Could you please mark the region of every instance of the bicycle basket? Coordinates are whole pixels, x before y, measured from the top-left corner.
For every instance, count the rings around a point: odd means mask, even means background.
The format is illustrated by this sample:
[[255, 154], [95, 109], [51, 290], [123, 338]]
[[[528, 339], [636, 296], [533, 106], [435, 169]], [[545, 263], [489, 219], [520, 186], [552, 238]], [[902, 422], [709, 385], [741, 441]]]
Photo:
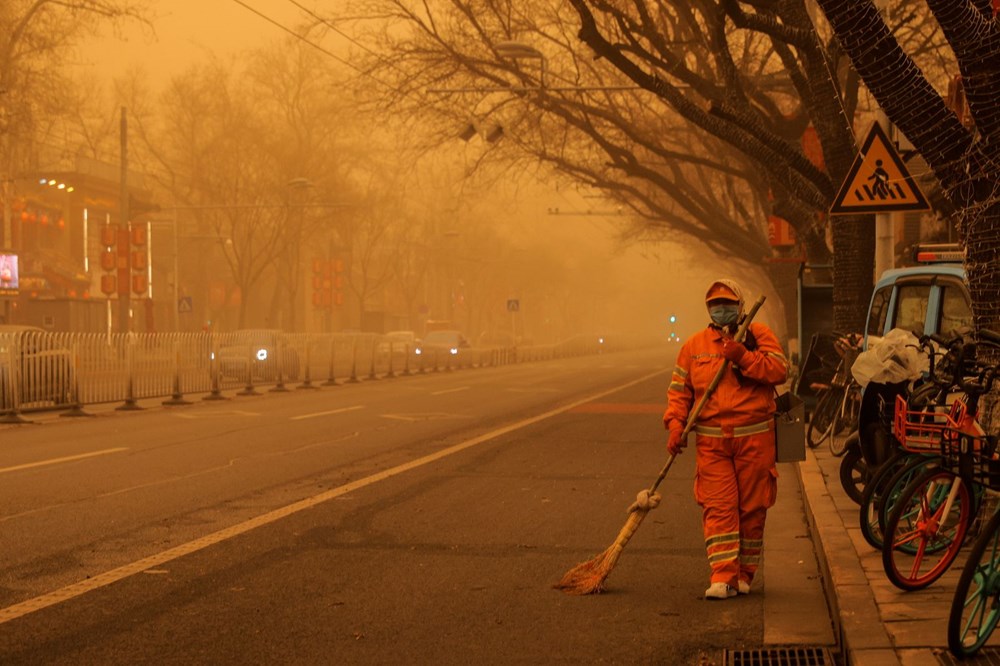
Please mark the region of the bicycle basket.
[[847, 348], [844, 352], [841, 360], [837, 366], [831, 380], [832, 385], [842, 388], [850, 385], [853, 380], [851, 369], [861, 350], [854, 348]]
[[965, 414], [966, 408], [964, 401], [957, 400], [950, 406], [933, 406], [920, 410], [910, 410], [904, 395], [896, 395], [892, 432], [903, 449], [911, 453], [935, 453], [946, 446], [943, 440], [947, 428], [955, 429]]
[[993, 490], [1000, 490], [1000, 455], [997, 451], [998, 438], [994, 436], [968, 433], [953, 427], [947, 427], [942, 434], [942, 466], [974, 482]]

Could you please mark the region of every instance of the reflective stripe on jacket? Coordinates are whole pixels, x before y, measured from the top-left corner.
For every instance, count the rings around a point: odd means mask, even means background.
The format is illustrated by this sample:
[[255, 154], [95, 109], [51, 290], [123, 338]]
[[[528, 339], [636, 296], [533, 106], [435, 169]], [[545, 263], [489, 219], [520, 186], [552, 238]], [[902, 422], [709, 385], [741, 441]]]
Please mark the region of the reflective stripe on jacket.
[[[757, 343], [757, 348], [747, 353], [741, 361], [742, 384], [731, 367], [724, 374], [715, 391], [703, 408], [697, 420], [698, 425], [727, 429], [757, 424], [770, 419], [775, 410], [774, 399], [774, 387], [783, 383], [787, 378], [788, 364], [778, 340], [769, 327], [760, 323], [751, 323], [750, 328]], [[688, 339], [681, 348], [668, 390], [668, 403], [663, 418], [666, 427], [672, 419], [685, 426], [691, 409], [699, 401], [725, 359], [722, 355], [723, 335], [717, 328], [709, 327]]]

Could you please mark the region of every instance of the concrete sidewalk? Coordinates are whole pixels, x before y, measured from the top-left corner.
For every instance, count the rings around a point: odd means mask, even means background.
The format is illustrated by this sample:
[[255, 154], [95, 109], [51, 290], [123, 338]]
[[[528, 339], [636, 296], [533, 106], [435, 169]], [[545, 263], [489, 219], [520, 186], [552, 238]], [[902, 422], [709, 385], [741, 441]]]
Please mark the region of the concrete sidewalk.
[[[812, 528], [823, 570], [827, 595], [833, 605], [834, 621], [838, 622], [841, 648], [849, 666], [935, 666], [957, 663], [947, 649], [947, 624], [954, 591], [966, 558], [963, 551], [949, 570], [937, 582], [922, 590], [907, 593], [895, 587], [885, 575], [880, 552], [872, 548], [861, 535], [859, 524], [859, 507], [845, 493], [839, 479], [840, 458], [833, 457], [825, 444], [814, 450], [807, 450], [805, 461], [798, 464], [807, 518]], [[962, 663], [999, 663], [997, 648], [986, 647], [976, 659]], [[989, 645], [1000, 645], [1000, 631]]]

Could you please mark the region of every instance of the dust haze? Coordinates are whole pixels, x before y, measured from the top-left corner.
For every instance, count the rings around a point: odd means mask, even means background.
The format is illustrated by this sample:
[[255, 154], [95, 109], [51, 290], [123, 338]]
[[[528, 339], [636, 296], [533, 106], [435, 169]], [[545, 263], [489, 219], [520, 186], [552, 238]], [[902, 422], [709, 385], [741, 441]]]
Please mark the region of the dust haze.
[[[120, 156], [127, 153], [133, 222], [146, 226], [149, 239], [145, 313], [136, 317], [139, 330], [224, 331], [261, 328], [305, 332], [413, 330], [419, 335], [434, 327], [457, 328], [473, 343], [547, 344], [578, 335], [683, 339], [708, 323], [702, 297], [709, 282], [722, 276], [738, 279], [751, 299], [769, 284], [761, 270], [721, 259], [696, 237], [636, 237], [633, 213], [597, 189], [525, 157], [514, 119], [488, 92], [471, 104], [467, 94], [441, 98], [472, 105], [476, 113], [400, 112], [392, 99], [402, 91], [382, 88], [364, 61], [373, 57], [361, 39], [293, 4], [178, 1], [154, 3], [77, 38], [68, 81], [79, 87], [52, 102], [65, 112], [54, 122], [40, 161], [51, 171], [107, 180], [104, 193], [70, 211], [89, 220], [89, 237], [70, 241], [83, 244], [90, 282], [73, 292], [101, 298], [103, 274], [96, 267], [105, 248], [96, 233], [100, 224], [117, 225], [115, 184]], [[761, 316], [782, 332], [783, 313], [776, 297]]]

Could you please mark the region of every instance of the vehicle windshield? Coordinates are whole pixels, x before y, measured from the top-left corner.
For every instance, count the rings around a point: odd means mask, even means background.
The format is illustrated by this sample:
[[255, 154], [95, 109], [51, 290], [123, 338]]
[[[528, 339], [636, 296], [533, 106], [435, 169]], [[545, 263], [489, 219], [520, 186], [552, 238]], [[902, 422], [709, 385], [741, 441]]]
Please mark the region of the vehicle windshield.
[[432, 344], [447, 345], [458, 345], [461, 335], [455, 331], [433, 331], [426, 334], [424, 340], [425, 344], [434, 345]]

